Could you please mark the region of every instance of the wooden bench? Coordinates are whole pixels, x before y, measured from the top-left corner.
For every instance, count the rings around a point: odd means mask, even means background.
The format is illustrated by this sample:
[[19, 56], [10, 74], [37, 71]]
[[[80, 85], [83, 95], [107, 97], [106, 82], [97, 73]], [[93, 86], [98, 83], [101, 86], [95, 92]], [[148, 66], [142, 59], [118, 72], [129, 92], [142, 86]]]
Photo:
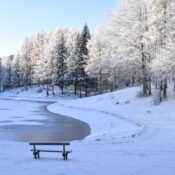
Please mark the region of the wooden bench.
[[[33, 149], [31, 150], [33, 153], [35, 159], [40, 158], [40, 152], [55, 152], [62, 153], [63, 159], [66, 160], [68, 159], [68, 154], [72, 152], [73, 151], [66, 151], [66, 146], [70, 145], [70, 143], [68, 142], [31, 142], [28, 144], [33, 146]], [[63, 146], [63, 150], [51, 150], [37, 149], [36, 146]]]

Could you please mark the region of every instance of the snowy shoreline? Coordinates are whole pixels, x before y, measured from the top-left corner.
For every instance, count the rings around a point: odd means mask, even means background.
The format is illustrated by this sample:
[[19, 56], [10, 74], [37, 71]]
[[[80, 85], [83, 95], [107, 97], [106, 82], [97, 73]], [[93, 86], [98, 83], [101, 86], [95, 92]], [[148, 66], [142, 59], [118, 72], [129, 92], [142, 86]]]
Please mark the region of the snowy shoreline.
[[[84, 108], [75, 106], [67, 106], [66, 104], [67, 102], [63, 103], [56, 103], [48, 106], [47, 109], [51, 112], [62, 115], [65, 115], [76, 119], [81, 120], [89, 124], [91, 131], [90, 135], [85, 138], [85, 140], [98, 141], [108, 140], [111, 139], [113, 140], [117, 138], [119, 143], [120, 142], [127, 138], [127, 143], [129, 137], [133, 137], [140, 136], [145, 130], [145, 126], [143, 125], [127, 119], [118, 115], [103, 111], [96, 110], [88, 108]], [[119, 126], [117, 126], [120, 121], [121, 126], [123, 122], [127, 122], [130, 129], [126, 131], [126, 125], [124, 129], [120, 128], [120, 131], [117, 127]], [[99, 126], [100, 125], [103, 127], [97, 127], [97, 121]], [[93, 116], [93, 119], [88, 117], [89, 116]], [[109, 121], [109, 123], [105, 123]], [[73, 100], [72, 103], [73, 105]]]

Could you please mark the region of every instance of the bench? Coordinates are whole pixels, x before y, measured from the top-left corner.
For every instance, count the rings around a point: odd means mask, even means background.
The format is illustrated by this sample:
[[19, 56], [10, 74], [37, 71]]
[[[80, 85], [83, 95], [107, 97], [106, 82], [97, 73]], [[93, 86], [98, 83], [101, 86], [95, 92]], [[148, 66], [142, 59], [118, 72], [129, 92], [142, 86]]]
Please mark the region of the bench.
[[[70, 145], [70, 143], [68, 142], [28, 142], [30, 143], [28, 144], [33, 146], [33, 149], [31, 150], [33, 153], [35, 159], [40, 158], [40, 152], [53, 152], [62, 153], [63, 159], [63, 160], [67, 160], [68, 158], [68, 154], [72, 152], [73, 151], [66, 151], [66, 146]], [[36, 146], [63, 146], [63, 150], [51, 150], [37, 149]]]

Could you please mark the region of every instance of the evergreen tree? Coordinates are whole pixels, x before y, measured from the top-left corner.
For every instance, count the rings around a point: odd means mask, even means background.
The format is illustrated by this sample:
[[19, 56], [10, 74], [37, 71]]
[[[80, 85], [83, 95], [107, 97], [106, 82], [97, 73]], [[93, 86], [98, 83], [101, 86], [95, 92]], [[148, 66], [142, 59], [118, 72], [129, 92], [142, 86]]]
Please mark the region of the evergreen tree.
[[83, 29], [79, 37], [77, 53], [78, 58], [77, 62], [77, 66], [78, 82], [80, 90], [80, 97], [82, 96], [81, 91], [82, 91], [82, 87], [85, 87], [85, 93], [87, 97], [87, 75], [85, 71], [86, 65], [87, 67], [87, 62], [89, 58], [88, 50], [87, 46], [88, 42], [88, 39], [89, 41], [91, 37], [90, 34], [89, 29], [87, 25], [88, 24], [85, 24]]
[[85, 24], [83, 29], [80, 35], [78, 44], [79, 58], [78, 62], [79, 66], [79, 72], [80, 78], [85, 78], [86, 74], [85, 72], [85, 68], [87, 64], [87, 61], [89, 58], [87, 44], [91, 37], [90, 34], [87, 24]]
[[62, 95], [65, 92], [63, 91], [66, 84], [67, 69], [66, 62], [67, 50], [66, 50], [64, 34], [62, 33], [59, 34], [60, 37], [52, 52], [53, 52], [54, 60], [53, 58], [54, 73], [53, 78], [54, 84], [60, 87]]

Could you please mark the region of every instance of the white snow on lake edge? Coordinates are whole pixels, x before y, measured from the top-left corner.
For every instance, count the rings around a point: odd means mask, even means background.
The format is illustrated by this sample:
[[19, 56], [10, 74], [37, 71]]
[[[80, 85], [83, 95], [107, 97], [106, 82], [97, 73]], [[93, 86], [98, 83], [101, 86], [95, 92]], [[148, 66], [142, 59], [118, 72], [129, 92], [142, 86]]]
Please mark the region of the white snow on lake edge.
[[135, 87], [97, 96], [74, 100], [59, 98], [59, 102], [47, 107], [50, 111], [79, 119], [88, 123], [91, 128], [91, 135], [82, 141], [76, 141], [72, 142], [70, 148], [74, 151], [70, 155], [70, 159], [66, 162], [61, 160], [61, 155], [51, 154], [43, 154], [42, 159], [38, 160], [34, 160], [30, 151], [30, 148], [27, 143], [7, 142], [4, 141], [0, 143], [1, 154], [0, 157], [0, 170], [2, 175], [19, 174], [35, 174], [39, 175], [56, 174], [90, 174], [94, 175], [98, 174], [102, 175], [111, 174], [122, 174], [127, 175], [136, 174], [140, 175], [144, 174], [155, 175], [173, 175], [175, 171], [174, 160], [175, 162], [175, 153], [174, 149], [175, 145], [175, 110], [174, 112], [175, 100], [170, 100], [165, 102], [160, 105], [153, 105], [152, 98], [137, 98], [136, 96], [139, 88]]

